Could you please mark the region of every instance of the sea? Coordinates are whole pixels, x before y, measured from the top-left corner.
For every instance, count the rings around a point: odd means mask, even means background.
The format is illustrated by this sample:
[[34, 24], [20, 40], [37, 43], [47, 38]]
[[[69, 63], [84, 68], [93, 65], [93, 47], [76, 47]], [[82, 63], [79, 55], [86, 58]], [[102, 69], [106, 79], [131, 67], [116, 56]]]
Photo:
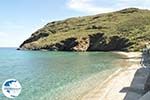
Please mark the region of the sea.
[[[104, 81], [106, 79], [113, 73], [123, 66], [119, 63], [123, 60], [121, 55], [116, 54], [111, 52], [69, 52], [47, 51], [20, 51], [15, 49], [17, 48], [0, 48], [0, 87], [2, 86], [3, 82], [8, 79], [17, 79], [20, 83], [22, 88], [19, 96], [14, 98], [13, 100], [79, 100], [87, 93], [98, 85], [102, 84]], [[3, 94], [1, 87], [0, 89], [0, 100], [11, 100]]]

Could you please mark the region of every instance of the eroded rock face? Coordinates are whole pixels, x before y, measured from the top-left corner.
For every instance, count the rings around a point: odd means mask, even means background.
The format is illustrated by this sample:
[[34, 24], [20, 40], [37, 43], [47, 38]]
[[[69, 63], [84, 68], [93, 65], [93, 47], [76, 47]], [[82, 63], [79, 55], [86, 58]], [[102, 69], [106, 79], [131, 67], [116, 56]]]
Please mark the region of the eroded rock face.
[[74, 47], [73, 48], [74, 51], [87, 51], [87, 50], [89, 46], [89, 41], [90, 43], [89, 38], [90, 37], [83, 37], [81, 38], [77, 39], [79, 40], [75, 40], [77, 41], [77, 45]]

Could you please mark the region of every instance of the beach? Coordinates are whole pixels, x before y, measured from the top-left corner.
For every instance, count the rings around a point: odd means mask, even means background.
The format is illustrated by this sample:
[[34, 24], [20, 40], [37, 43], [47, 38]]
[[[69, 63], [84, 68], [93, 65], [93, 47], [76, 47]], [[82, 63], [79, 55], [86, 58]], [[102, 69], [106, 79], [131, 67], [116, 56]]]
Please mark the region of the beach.
[[126, 94], [126, 93], [123, 89], [127, 87], [130, 87], [132, 81], [134, 77], [135, 72], [140, 68], [141, 68], [140, 62], [141, 58], [141, 52], [113, 52], [124, 56], [125, 62], [126, 64], [126, 60], [128, 62], [127, 66], [123, 66], [107, 78], [104, 82], [100, 84], [90, 91], [82, 96], [81, 100], [123, 100], [125, 98]]

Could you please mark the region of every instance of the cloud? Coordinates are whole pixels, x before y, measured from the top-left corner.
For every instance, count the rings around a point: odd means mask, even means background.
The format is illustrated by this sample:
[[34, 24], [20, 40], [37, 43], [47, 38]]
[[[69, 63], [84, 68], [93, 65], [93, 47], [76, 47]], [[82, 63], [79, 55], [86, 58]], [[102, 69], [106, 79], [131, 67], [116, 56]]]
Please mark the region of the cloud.
[[117, 5], [120, 7], [136, 7], [140, 8], [149, 9], [150, 7], [149, 8], [150, 4], [150, 0], [116, 0], [118, 1]]
[[108, 0], [110, 1], [102, 0], [68, 0], [67, 5], [69, 8], [74, 10], [86, 13], [92, 14], [99, 13], [103, 13], [112, 11], [121, 9], [130, 7], [134, 7], [148, 9], [150, 8], [150, 0], [114, 0], [112, 1]]
[[96, 13], [101, 12], [112, 11], [112, 9], [108, 8], [104, 8], [96, 6], [93, 4], [92, 0], [70, 0], [67, 4], [68, 7], [75, 10], [88, 13]]

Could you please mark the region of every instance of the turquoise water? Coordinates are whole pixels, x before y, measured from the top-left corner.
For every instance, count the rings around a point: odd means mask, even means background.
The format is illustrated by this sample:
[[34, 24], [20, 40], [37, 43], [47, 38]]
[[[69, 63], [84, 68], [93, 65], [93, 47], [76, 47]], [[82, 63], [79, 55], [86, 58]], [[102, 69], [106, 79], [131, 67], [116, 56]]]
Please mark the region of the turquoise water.
[[[0, 51], [0, 87], [6, 79], [16, 78], [14, 79], [18, 79], [22, 86], [22, 90], [20, 95], [14, 99], [17, 100], [76, 100], [82, 96], [85, 93], [96, 86], [98, 84], [102, 83], [103, 80], [109, 75], [113, 72], [117, 70], [120, 66], [116, 64], [116, 61], [120, 60], [120, 56], [112, 53], [98, 52], [59, 52], [37, 51], [18, 51], [14, 49], [16, 48], [1, 48]], [[1, 93], [1, 89], [0, 92], [0, 100], [9, 100]]]

